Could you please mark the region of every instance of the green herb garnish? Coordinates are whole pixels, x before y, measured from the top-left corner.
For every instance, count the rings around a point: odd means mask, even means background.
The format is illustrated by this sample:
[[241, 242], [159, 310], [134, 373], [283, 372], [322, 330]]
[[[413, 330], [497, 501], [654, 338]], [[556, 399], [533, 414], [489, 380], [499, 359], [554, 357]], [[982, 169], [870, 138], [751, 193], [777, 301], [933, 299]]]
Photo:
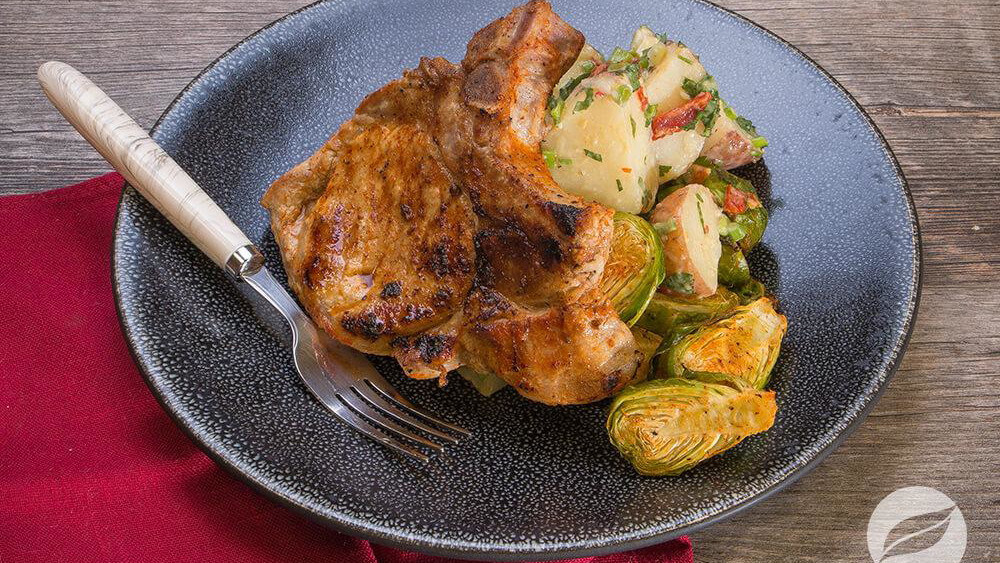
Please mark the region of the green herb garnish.
[[694, 280], [692, 274], [685, 272], [678, 272], [666, 278], [664, 284], [671, 290], [683, 294], [690, 294], [694, 292], [693, 284]]
[[640, 70], [639, 65], [635, 63], [630, 63], [624, 67], [623, 72], [628, 79], [633, 90], [637, 90], [642, 86], [639, 80]]
[[645, 127], [650, 127], [654, 118], [655, 118], [657, 111], [657, 104], [648, 104], [644, 111], [645, 123]]
[[662, 176], [667, 175], [670, 171], [672, 167], [668, 165], [659, 165], [658, 170], [659, 168], [659, 175]]
[[738, 242], [748, 235], [744, 227], [735, 221], [729, 220], [725, 215], [721, 215], [720, 218], [719, 228], [720, 236], [728, 238], [734, 242]]
[[660, 34], [655, 34], [658, 40], [665, 44], [670, 42], [666, 33], [658, 33]]
[[550, 168], [559, 167], [572, 164], [572, 160], [567, 158], [560, 157], [552, 150], [543, 149], [541, 152], [546, 165]]
[[738, 116], [734, 118], [736, 122], [740, 127], [742, 129], [750, 135], [757, 136], [756, 130], [753, 124], [750, 120], [742, 116]]
[[585, 155], [594, 160], [599, 162], [603, 162], [602, 154], [594, 152], [584, 148], [583, 151]]
[[550, 102], [549, 112], [555, 124], [558, 125], [561, 121], [563, 112], [565, 108], [565, 99], [559, 99], [551, 98]]
[[647, 70], [651, 65], [649, 58], [649, 52], [653, 47], [648, 47], [641, 52], [638, 63], [641, 70]]
[[619, 105], [622, 105], [628, 100], [632, 93], [632, 89], [628, 86], [623, 84], [617, 85], [613, 98]]
[[631, 115], [629, 119], [631, 126], [631, 131], [633, 138], [635, 137], [636, 133], [636, 125], [635, 121]]
[[763, 136], [759, 136], [751, 140], [752, 145], [757, 148], [763, 148], [768, 146], [768, 141]]
[[675, 220], [671, 216], [667, 221], [654, 223], [652, 226], [661, 236], [669, 233], [677, 229]]
[[678, 54], [678, 58], [687, 64], [691, 65], [693, 62], [692, 60], [682, 55]]
[[617, 191], [620, 192], [624, 191], [623, 190], [623, 186], [621, 182], [621, 180], [616, 178]]
[[724, 110], [725, 115], [730, 119], [738, 122], [739, 117], [729, 106], [725, 106], [723, 112]]
[[585, 80], [595, 68], [592, 65], [590, 69], [574, 77], [573, 79], [566, 83], [566, 85], [559, 89], [559, 97], [564, 100], [570, 96], [579, 84]]
[[574, 109], [574, 113], [584, 110], [590, 107], [593, 101], [594, 97], [594, 92], [593, 88], [585, 88], [585, 96], [584, 100], [580, 101], [575, 105]]

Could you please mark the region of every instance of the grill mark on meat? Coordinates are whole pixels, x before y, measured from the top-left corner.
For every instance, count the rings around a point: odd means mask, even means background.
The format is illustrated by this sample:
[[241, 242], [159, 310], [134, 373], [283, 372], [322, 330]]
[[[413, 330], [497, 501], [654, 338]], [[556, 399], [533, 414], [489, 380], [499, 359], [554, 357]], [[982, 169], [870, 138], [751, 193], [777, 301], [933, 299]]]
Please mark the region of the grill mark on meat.
[[543, 206], [546, 211], [554, 218], [559, 229], [567, 236], [575, 236], [580, 218], [584, 214], [584, 209], [572, 205], [548, 201]]
[[370, 341], [375, 341], [380, 337], [390, 332], [385, 320], [373, 311], [365, 311], [357, 315], [353, 315], [346, 313], [342, 316], [341, 323], [344, 329], [351, 333], [362, 337]]
[[[318, 153], [274, 184], [264, 200], [288, 270], [299, 274], [293, 287], [311, 316], [335, 338], [364, 352], [393, 355], [413, 378], [441, 377], [461, 359], [498, 374], [529, 398], [551, 404], [581, 403], [607, 397], [609, 384], [619, 389], [634, 378], [635, 363], [624, 366], [635, 341], [607, 303], [590, 297], [604, 262], [611, 231], [611, 210], [561, 192], [544, 166], [538, 148], [544, 129], [545, 104], [554, 83], [572, 64], [584, 42], [584, 36], [557, 17], [545, 1], [533, 0], [473, 36], [461, 66], [440, 58], [421, 58], [419, 67], [364, 99], [356, 114]], [[362, 296], [356, 278], [342, 270], [370, 272], [390, 265], [392, 279]], [[311, 237], [321, 215], [332, 221], [339, 202], [347, 207], [339, 235]], [[335, 239], [344, 249], [329, 253], [328, 246]], [[300, 279], [311, 268], [311, 286]]]
[[406, 323], [408, 323], [425, 318], [433, 314], [435, 312], [432, 308], [420, 305], [416, 305], [412, 303], [408, 303], [405, 308], [406, 313], [402, 320]]
[[446, 307], [450, 302], [453, 293], [451, 289], [447, 287], [442, 287], [436, 290], [432, 297], [432, 302], [435, 307], [442, 308]]
[[442, 334], [422, 334], [415, 337], [396, 337], [389, 344], [395, 349], [403, 354], [415, 353], [424, 364], [433, 364], [451, 356], [455, 343], [455, 338], [451, 336]]
[[402, 285], [400, 281], [393, 281], [384, 285], [379, 296], [383, 299], [387, 299], [400, 296], [402, 292]]
[[446, 335], [436, 335], [422, 334], [414, 340], [414, 347], [420, 355], [420, 359], [429, 364], [452, 348], [454, 342], [454, 338]]
[[430, 252], [425, 264], [428, 269], [439, 279], [453, 274], [467, 274], [472, 271], [470, 262], [468, 257], [460, 246], [455, 244], [449, 236], [443, 236]]
[[328, 241], [323, 245], [325, 252], [316, 253], [302, 273], [303, 282], [309, 289], [315, 289], [321, 285], [327, 274], [332, 262], [339, 257], [343, 249], [343, 216], [345, 212], [344, 204], [338, 204], [334, 209], [332, 216], [318, 215], [314, 221], [310, 230], [311, 241]]

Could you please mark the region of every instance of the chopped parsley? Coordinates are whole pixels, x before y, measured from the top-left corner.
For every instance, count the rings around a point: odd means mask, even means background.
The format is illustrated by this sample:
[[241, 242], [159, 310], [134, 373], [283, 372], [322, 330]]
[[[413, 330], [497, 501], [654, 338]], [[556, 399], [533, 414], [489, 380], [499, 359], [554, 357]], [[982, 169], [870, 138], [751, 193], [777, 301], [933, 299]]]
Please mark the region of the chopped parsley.
[[554, 97], [550, 97], [549, 112], [555, 124], [558, 125], [561, 121], [563, 112], [565, 108], [565, 100]]
[[621, 180], [616, 178], [617, 191], [620, 192], [622, 192], [623, 191], [623, 187], [621, 181]]
[[650, 127], [654, 118], [657, 113], [657, 104], [648, 104], [644, 111], [645, 123], [645, 127]]
[[682, 55], [678, 54], [678, 58], [682, 61], [689, 65], [693, 64], [692, 60]]
[[559, 157], [553, 150], [543, 149], [541, 152], [546, 165], [550, 168], [559, 167], [572, 164], [572, 160], [567, 158]]
[[566, 100], [582, 81], [588, 77], [589, 77], [593, 69], [593, 66], [589, 69], [569, 81], [559, 90], [559, 99]]
[[664, 222], [657, 222], [652, 225], [655, 231], [662, 236], [676, 230], [676, 223], [673, 217]]
[[720, 236], [728, 238], [733, 242], [737, 242], [743, 239], [747, 234], [745, 228], [737, 222], [729, 220], [724, 214], [720, 218], [719, 228]]
[[589, 150], [584, 147], [583, 151], [587, 157], [599, 162], [603, 162], [603, 158], [601, 154]]
[[647, 70], [651, 65], [649, 58], [649, 52], [653, 47], [648, 47], [641, 52], [638, 63], [641, 70]]
[[[739, 124], [739, 116], [729, 106], [725, 106], [723, 111], [728, 118], [735, 121]], [[745, 120], [748, 121], [750, 120]]]
[[633, 90], [638, 90], [641, 86], [639, 81], [640, 69], [638, 64], [634, 63], [628, 63], [621, 72], [623, 74], [628, 78], [630, 85]]
[[690, 294], [694, 292], [693, 282], [694, 283], [693, 275], [686, 272], [678, 272], [665, 279], [664, 284], [671, 290], [683, 294]]
[[594, 92], [593, 88], [585, 88], [585, 98], [577, 103], [574, 108], [574, 113], [584, 110], [589, 108], [593, 101], [594, 97]]
[[659, 165], [658, 169], [659, 171], [659, 175], [662, 176], [667, 175], [670, 171], [672, 167], [668, 165]]
[[699, 218], [703, 231], [707, 232], [707, 227], [705, 224], [702, 208], [702, 199], [700, 194], [695, 193], [698, 200], [697, 207]]
[[713, 77], [706, 74], [701, 80], [697, 81], [685, 78], [682, 83], [682, 89], [692, 98], [703, 92], [707, 92], [712, 94], [713, 98], [718, 98], [717, 86]]
[[636, 134], [636, 124], [634, 118], [630, 116], [629, 119], [631, 125], [631, 129], [632, 137], [634, 138]]
[[752, 145], [757, 148], [763, 148], [768, 146], [768, 142], [763, 136], [758, 136], [751, 140]]
[[609, 70], [612, 65], [616, 65], [628, 61], [633, 58], [638, 58], [638, 54], [635, 52], [630, 50], [626, 50], [619, 47], [615, 47], [608, 60]]
[[613, 99], [620, 105], [623, 105], [630, 97], [632, 93], [632, 89], [628, 86], [623, 84], [617, 86], [613, 95]]
[[756, 130], [752, 122], [748, 119], [744, 117], [740, 116], [736, 116], [734, 119], [741, 129], [751, 135], [757, 136]]
[[706, 137], [710, 136], [717, 120], [719, 115], [719, 105], [717, 92], [712, 92], [712, 97], [704, 108], [698, 112], [693, 120], [688, 124], [681, 127], [682, 130], [694, 130], [696, 126], [699, 122], [704, 125], [704, 129], [701, 135]]

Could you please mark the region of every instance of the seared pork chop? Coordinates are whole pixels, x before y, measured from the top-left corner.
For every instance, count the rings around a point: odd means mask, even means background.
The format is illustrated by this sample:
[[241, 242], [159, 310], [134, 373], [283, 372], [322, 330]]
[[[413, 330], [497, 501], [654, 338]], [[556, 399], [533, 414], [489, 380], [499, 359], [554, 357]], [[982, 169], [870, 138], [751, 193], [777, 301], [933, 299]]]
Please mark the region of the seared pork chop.
[[479, 31], [470, 42], [461, 66], [440, 58], [422, 59], [418, 67], [365, 98], [355, 114], [318, 152], [277, 180], [263, 197], [292, 287], [313, 319], [336, 339], [364, 352], [394, 356], [411, 377], [444, 377], [448, 371], [466, 363], [477, 370], [495, 373], [528, 398], [550, 404], [586, 403], [607, 397], [634, 379], [641, 357], [632, 334], [597, 286], [610, 250], [613, 210], [566, 193], [552, 180], [539, 151], [548, 94], [583, 46], [584, 36], [556, 16], [545, 1], [532, 1]]

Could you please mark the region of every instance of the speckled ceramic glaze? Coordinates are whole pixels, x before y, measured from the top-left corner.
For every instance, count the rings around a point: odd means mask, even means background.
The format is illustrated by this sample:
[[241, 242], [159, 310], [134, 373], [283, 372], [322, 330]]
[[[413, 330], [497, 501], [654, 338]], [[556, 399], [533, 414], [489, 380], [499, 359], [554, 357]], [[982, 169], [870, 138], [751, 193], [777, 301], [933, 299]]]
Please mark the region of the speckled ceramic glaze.
[[[343, 426], [310, 396], [296, 375], [280, 321], [245, 295], [130, 188], [123, 194], [114, 247], [114, 273], [122, 322], [136, 358], [156, 396], [177, 421], [215, 460], [268, 496], [339, 530], [396, 546], [465, 558], [540, 559], [623, 550], [667, 540], [746, 508], [808, 471], [858, 425], [886, 386], [905, 346], [919, 297], [919, 241], [916, 220], [900, 171], [878, 131], [846, 92], [800, 52], [750, 22], [714, 6], [694, 0], [590, 0], [584, 3], [555, 2], [556, 10], [602, 51], [627, 42], [637, 25], [648, 24], [690, 45], [717, 78], [722, 94], [771, 140], [765, 162], [746, 171], [763, 192], [773, 214], [762, 245], [750, 255], [752, 266], [779, 298], [790, 327], [772, 382], [780, 407], [774, 428], [676, 478], [640, 478], [608, 443], [603, 427], [606, 404], [553, 408], [525, 401], [508, 389], [487, 400], [458, 378], [445, 387], [405, 379], [390, 360], [377, 364], [407, 397], [473, 430], [474, 436], [423, 465], [403, 459]], [[381, 1], [350, 0], [321, 3], [288, 16], [240, 44], [201, 74], [166, 112], [152, 134], [266, 253], [273, 272], [283, 272], [259, 197], [279, 175], [312, 153], [352, 112], [363, 96], [416, 64], [421, 54], [459, 60], [472, 33], [508, 11], [515, 2]]]

